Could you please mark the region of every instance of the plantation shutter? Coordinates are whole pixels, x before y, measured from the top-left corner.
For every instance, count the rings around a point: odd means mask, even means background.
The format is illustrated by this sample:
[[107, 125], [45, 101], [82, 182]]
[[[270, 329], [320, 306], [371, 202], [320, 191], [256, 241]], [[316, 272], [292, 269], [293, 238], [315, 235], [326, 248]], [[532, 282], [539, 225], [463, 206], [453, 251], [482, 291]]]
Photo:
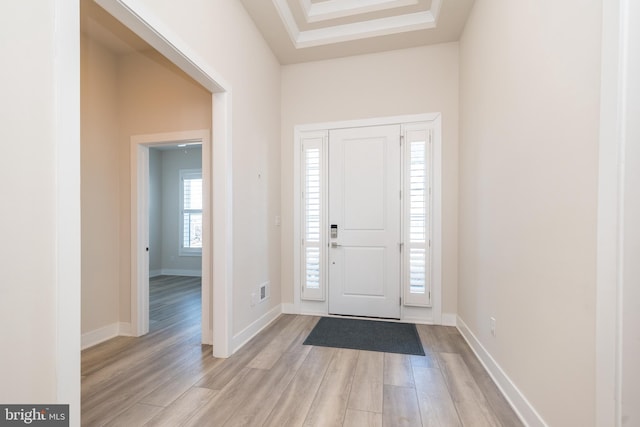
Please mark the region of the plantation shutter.
[[425, 124], [413, 124], [404, 126], [404, 162], [405, 166], [404, 205], [404, 222], [405, 226], [403, 270], [404, 298], [405, 305], [422, 306], [429, 306], [431, 302], [430, 294], [431, 280], [431, 256], [430, 252], [431, 230], [431, 187], [432, 175], [431, 160], [432, 154], [431, 133]]
[[324, 133], [313, 132], [302, 136], [301, 156], [302, 184], [301, 210], [302, 214], [301, 227], [302, 242], [301, 263], [302, 300], [324, 300], [326, 283], [324, 267], [326, 240], [325, 207], [325, 179], [323, 175], [324, 165]]

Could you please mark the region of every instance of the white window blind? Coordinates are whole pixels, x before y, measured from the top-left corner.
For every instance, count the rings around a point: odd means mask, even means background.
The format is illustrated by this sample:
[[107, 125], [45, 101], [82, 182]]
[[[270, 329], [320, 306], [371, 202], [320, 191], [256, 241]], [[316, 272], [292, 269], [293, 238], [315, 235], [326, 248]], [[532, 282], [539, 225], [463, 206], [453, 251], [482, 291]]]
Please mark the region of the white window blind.
[[301, 208], [302, 214], [302, 264], [301, 268], [302, 292], [302, 298], [312, 300], [324, 300], [324, 244], [326, 227], [324, 223], [325, 215], [323, 173], [323, 144], [324, 138], [316, 134], [307, 137], [303, 136], [302, 141], [301, 159], [302, 177], [302, 204]]
[[202, 241], [202, 175], [201, 170], [180, 170], [180, 215], [182, 219], [180, 233], [180, 249], [179, 254], [184, 256], [193, 255], [201, 255]]
[[404, 131], [405, 175], [405, 199], [404, 203], [405, 247], [403, 267], [405, 305], [427, 306], [430, 304], [430, 258], [431, 202], [431, 152], [430, 133], [425, 124], [405, 125]]

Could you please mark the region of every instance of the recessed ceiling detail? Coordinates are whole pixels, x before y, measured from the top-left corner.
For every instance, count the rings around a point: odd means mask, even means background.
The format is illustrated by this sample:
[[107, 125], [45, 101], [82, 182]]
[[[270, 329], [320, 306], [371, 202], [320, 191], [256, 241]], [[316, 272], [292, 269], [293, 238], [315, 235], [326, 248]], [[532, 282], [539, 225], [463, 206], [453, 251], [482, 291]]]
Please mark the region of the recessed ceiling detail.
[[457, 41], [475, 0], [261, 0], [240, 0], [281, 64], [287, 64], [314, 61], [409, 48]]
[[[430, 9], [418, 12], [394, 14], [376, 19], [366, 19], [344, 24], [330, 25], [320, 28], [301, 30], [288, 1], [284, 0], [272, 0], [292, 42], [296, 49], [300, 49], [394, 34], [436, 28], [440, 11], [442, 0], [431, 0]], [[384, 10], [398, 9], [403, 7], [418, 5], [420, 0], [330, 0], [319, 2], [311, 2], [311, 0], [299, 0], [304, 15], [307, 23], [326, 21], [347, 17], [354, 17]]]
[[309, 0], [299, 0], [307, 22], [316, 22], [349, 16], [406, 6], [410, 6], [418, 4], [418, 0], [329, 0], [313, 3]]

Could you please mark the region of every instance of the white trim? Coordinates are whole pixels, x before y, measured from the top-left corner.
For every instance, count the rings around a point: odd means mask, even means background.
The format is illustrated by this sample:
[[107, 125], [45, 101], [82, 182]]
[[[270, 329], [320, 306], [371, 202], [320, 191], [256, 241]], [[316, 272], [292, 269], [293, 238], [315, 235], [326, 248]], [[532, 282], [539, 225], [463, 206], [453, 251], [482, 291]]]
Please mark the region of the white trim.
[[[217, 357], [228, 357], [230, 353], [232, 332], [231, 327], [232, 306], [231, 299], [233, 284], [233, 233], [232, 210], [233, 203], [232, 186], [232, 87], [181, 39], [149, 10], [142, 2], [135, 0], [95, 0], [98, 4], [213, 94], [212, 98], [213, 110], [212, 120], [213, 126], [212, 151], [204, 162], [205, 153], [203, 149], [203, 173], [214, 175], [212, 200], [204, 201], [212, 206], [213, 221], [212, 234], [213, 248], [203, 248], [203, 282], [209, 282], [211, 274], [213, 289], [210, 295], [203, 294], [203, 299], [210, 300], [213, 307], [213, 319], [209, 319], [209, 326], [214, 325], [213, 336], [204, 336], [210, 328], [203, 328], [202, 343], [213, 343], [213, 354]], [[203, 316], [208, 314], [203, 309]]]
[[[298, 166], [301, 174], [306, 174], [306, 169], [303, 165], [305, 164], [306, 160], [302, 154], [304, 147], [320, 149], [320, 157], [321, 181], [320, 186], [321, 190], [320, 201], [320, 225], [321, 233], [319, 242], [314, 242], [320, 251], [320, 272], [319, 289], [312, 289], [307, 287], [305, 283], [301, 283], [300, 290], [300, 298], [309, 301], [325, 301], [327, 293], [326, 289], [328, 273], [326, 266], [326, 260], [328, 260], [326, 252], [326, 234], [322, 232], [328, 225], [327, 193], [328, 183], [328, 178], [324, 172], [328, 163], [327, 150], [328, 133], [325, 129], [324, 131], [317, 131], [301, 132], [299, 135], [298, 157], [301, 163]], [[304, 240], [306, 223], [304, 218], [298, 215], [299, 230], [301, 237], [298, 241], [298, 251], [294, 251], [295, 256], [294, 259], [298, 259], [297, 266], [299, 271], [297, 277], [302, 277], [306, 272], [306, 253], [304, 257], [302, 249], [308, 246], [306, 240], [304, 246], [301, 241]], [[302, 198], [303, 189], [301, 188], [298, 194], [298, 212], [303, 209], [304, 202]], [[297, 181], [299, 186], [303, 176], [301, 175]]]
[[149, 148], [146, 144], [147, 140], [143, 137], [131, 137], [130, 154], [130, 213], [131, 217], [130, 224], [130, 258], [131, 262], [130, 277], [130, 303], [132, 332], [134, 336], [141, 336], [149, 332], [149, 262], [148, 252], [149, 240], [148, 229], [149, 214], [148, 197], [143, 196], [149, 193]]
[[279, 317], [283, 313], [282, 309], [282, 305], [276, 305], [275, 307], [253, 322], [233, 337], [232, 344], [232, 353], [234, 353], [241, 348], [254, 337], [258, 334]]
[[[180, 276], [193, 277], [202, 277], [202, 270], [175, 269], [161, 269], [158, 275]], [[204, 303], [203, 306], [204, 308]]]
[[457, 320], [457, 328], [460, 332], [490, 376], [523, 423], [529, 427], [546, 427], [547, 424], [529, 401], [508, 376], [487, 350], [482, 345], [463, 320], [458, 315]]
[[80, 41], [79, 2], [54, 1], [53, 6], [53, 36], [52, 45], [55, 53], [53, 57], [53, 136], [55, 155], [55, 223], [55, 242], [45, 242], [54, 246], [55, 256], [54, 315], [55, 341], [55, 379], [54, 390], [56, 403], [69, 404], [70, 426], [80, 426], [80, 403], [81, 291], [80, 164]]
[[300, 208], [301, 204], [301, 186], [300, 182], [301, 166], [301, 158], [300, 141], [303, 134], [318, 131], [326, 131], [338, 129], [421, 122], [429, 122], [429, 128], [433, 130], [433, 173], [432, 194], [433, 200], [432, 265], [433, 269], [431, 307], [425, 307], [425, 316], [405, 315], [406, 307], [402, 306], [401, 315], [401, 320], [442, 324], [442, 256], [441, 252], [442, 248], [442, 144], [441, 113], [425, 113], [418, 114], [340, 121], [307, 124], [294, 126], [293, 207], [293, 272], [294, 302], [288, 310], [295, 313], [326, 316], [329, 311], [326, 302], [305, 301], [301, 300], [301, 256], [300, 252], [301, 228]]
[[[433, 233], [433, 196], [432, 191], [434, 170], [433, 141], [433, 123], [423, 122], [417, 123], [408, 123], [401, 125], [402, 145], [401, 149], [402, 155], [402, 212], [403, 216], [401, 222], [402, 234], [401, 241], [403, 245], [402, 249], [401, 280], [402, 286], [401, 293], [404, 306], [425, 307], [432, 307], [431, 299], [433, 279], [433, 248], [431, 244]], [[424, 191], [427, 199], [425, 221], [425, 225], [427, 232], [423, 243], [411, 242], [410, 222], [411, 200], [411, 185], [410, 180], [411, 164], [411, 144], [415, 142], [423, 142], [425, 151], [424, 157], [425, 165], [426, 179]], [[410, 287], [410, 253], [413, 248], [425, 250], [425, 281], [423, 294], [412, 294]], [[417, 141], [413, 140], [412, 135], [417, 134], [421, 135]]]
[[318, 46], [373, 37], [434, 28], [436, 27], [442, 0], [432, 0], [430, 10], [387, 17], [348, 24], [338, 25], [312, 30], [300, 31], [287, 0], [272, 0], [285, 27], [296, 49]]
[[213, 301], [213, 322], [211, 340], [213, 347], [213, 356], [221, 358], [229, 357], [232, 353], [232, 320], [233, 307], [232, 303], [233, 287], [233, 230], [232, 143], [232, 96], [230, 92], [214, 94], [213, 99], [213, 146], [211, 166], [214, 172], [212, 208], [213, 218], [213, 248], [203, 248], [203, 266], [209, 262], [209, 271], [212, 271], [213, 287], [212, 297]]
[[81, 341], [81, 350], [84, 350], [116, 337], [119, 336], [131, 336], [131, 324], [123, 322], [116, 322], [82, 334]]
[[149, 278], [153, 278], [158, 276], [163, 275], [163, 273], [161, 269], [157, 269], [159, 270], [150, 270], [149, 273]]
[[439, 113], [424, 113], [422, 114], [414, 114], [393, 116], [358, 119], [342, 121], [337, 121], [313, 123], [295, 126], [293, 131], [302, 132], [308, 131], [331, 130], [360, 127], [364, 127], [384, 125], [397, 124], [426, 121], [434, 121], [442, 115]]
[[434, 321], [437, 325], [442, 323], [442, 219], [442, 132], [441, 115], [439, 114], [433, 118], [432, 133], [432, 153], [433, 157], [432, 162], [433, 171], [432, 200], [433, 205], [432, 212], [432, 234], [431, 238], [432, 244], [432, 278], [433, 282], [431, 288], [432, 293], [431, 300]]
[[622, 334], [621, 316], [622, 312], [623, 270], [622, 266], [624, 245], [624, 187], [625, 107], [627, 88], [627, 71], [626, 57], [629, 51], [628, 16], [629, 3], [625, 0], [603, 1], [600, 121], [598, 178], [597, 251], [596, 316], [596, 368], [595, 377], [596, 427], [618, 426], [622, 425], [621, 412], [622, 384], [621, 380]]
[[81, 349], [84, 350], [91, 347], [118, 336], [119, 332], [119, 325], [117, 322], [102, 327], [86, 333], [82, 334], [81, 341]]
[[[206, 129], [189, 131], [143, 135], [136, 135], [131, 137], [131, 246], [131, 313], [133, 332], [134, 336], [140, 336], [149, 332], [149, 259], [148, 255], [149, 237], [149, 214], [148, 197], [141, 196], [149, 193], [149, 148], [156, 146], [174, 145], [188, 141], [202, 143], [202, 162], [203, 196], [210, 194], [212, 190], [212, 186], [210, 173], [205, 173], [205, 165], [210, 157], [211, 146], [210, 139], [210, 131]], [[210, 323], [209, 319], [210, 307], [210, 290], [212, 286], [210, 279], [209, 265], [203, 263], [200, 271], [193, 270], [163, 269], [166, 275], [203, 276], [201, 283], [202, 301], [202, 331], [206, 331]], [[204, 219], [211, 216], [211, 209], [210, 205], [203, 203], [203, 235], [208, 237], [212, 235], [210, 228], [211, 222]], [[210, 238], [204, 238], [202, 252], [211, 247], [212, 243]], [[201, 340], [205, 344], [208, 338], [202, 335]], [[139, 259], [141, 254], [144, 259]]]

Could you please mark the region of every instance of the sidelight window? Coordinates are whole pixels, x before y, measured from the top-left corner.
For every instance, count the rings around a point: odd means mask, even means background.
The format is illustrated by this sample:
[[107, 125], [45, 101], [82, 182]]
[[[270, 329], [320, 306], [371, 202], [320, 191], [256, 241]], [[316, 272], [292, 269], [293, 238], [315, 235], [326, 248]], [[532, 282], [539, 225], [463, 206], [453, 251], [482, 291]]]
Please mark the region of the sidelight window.
[[431, 139], [430, 131], [422, 124], [404, 126], [405, 152], [405, 196], [404, 215], [405, 233], [404, 272], [404, 294], [405, 305], [428, 306], [430, 302], [430, 281], [431, 197]]

